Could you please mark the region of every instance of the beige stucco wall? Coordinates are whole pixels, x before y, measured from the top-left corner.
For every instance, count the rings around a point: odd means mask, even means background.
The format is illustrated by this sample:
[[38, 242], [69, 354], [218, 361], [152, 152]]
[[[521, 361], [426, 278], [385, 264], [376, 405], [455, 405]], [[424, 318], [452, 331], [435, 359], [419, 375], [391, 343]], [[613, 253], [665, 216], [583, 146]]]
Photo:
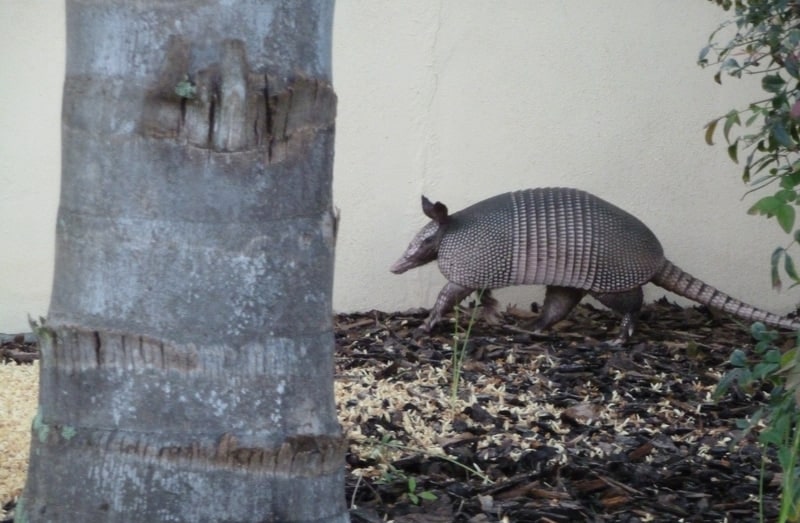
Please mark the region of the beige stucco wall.
[[[768, 262], [771, 249], [787, 240], [775, 224], [744, 214], [753, 197], [740, 201], [744, 189], [723, 148], [704, 145], [702, 127], [709, 120], [758, 92], [732, 80], [720, 87], [695, 64], [697, 52], [725, 14], [706, 0], [614, 0], [606, 3], [577, 0], [403, 0], [338, 0], [334, 34], [334, 72], [339, 104], [334, 192], [342, 216], [337, 251], [335, 309], [342, 311], [430, 306], [443, 281], [434, 265], [396, 277], [386, 270], [425, 220], [419, 209], [420, 192], [444, 202], [453, 210], [501, 191], [534, 186], [563, 185], [589, 189], [638, 215], [657, 233], [672, 261], [732, 294], [772, 310], [787, 312], [800, 300], [800, 290], [776, 293], [770, 289]], [[0, 218], [0, 333], [26, 330], [25, 316], [45, 314], [52, 275], [54, 217], [58, 198], [60, 89], [63, 70], [63, 5], [57, 0], [2, 0], [0, 8]], [[500, 295], [517, 304], [542, 298], [539, 290], [525, 289]], [[657, 298], [664, 292], [652, 287], [647, 296]]]
[[64, 3], [56, 0], [0, 0], [0, 333], [28, 331], [27, 314], [36, 317], [46, 314], [52, 280], [54, 249], [54, 230], [59, 187], [60, 163], [60, 107], [64, 68]]

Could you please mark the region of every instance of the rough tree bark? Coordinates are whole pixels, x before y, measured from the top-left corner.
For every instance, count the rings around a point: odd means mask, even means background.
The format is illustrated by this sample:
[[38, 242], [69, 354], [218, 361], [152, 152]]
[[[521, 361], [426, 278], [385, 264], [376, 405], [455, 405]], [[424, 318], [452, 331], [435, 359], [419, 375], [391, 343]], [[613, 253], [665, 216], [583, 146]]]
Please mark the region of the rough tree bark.
[[105, 521], [349, 521], [344, 498], [343, 442], [333, 399], [333, 346], [331, 302], [335, 224], [330, 197], [336, 100], [331, 85], [332, 0], [67, 0], [67, 63], [63, 105], [63, 174], [57, 229], [56, 271], [47, 327], [40, 329], [42, 355], [39, 411], [34, 421], [28, 482], [17, 510], [18, 521], [76, 522]]

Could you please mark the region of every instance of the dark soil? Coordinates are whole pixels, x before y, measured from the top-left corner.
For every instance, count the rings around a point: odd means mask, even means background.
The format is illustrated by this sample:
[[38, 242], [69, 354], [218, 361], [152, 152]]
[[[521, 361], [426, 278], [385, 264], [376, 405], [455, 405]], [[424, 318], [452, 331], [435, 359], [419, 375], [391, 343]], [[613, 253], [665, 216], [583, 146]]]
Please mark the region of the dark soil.
[[[622, 347], [611, 344], [619, 322], [613, 314], [583, 304], [546, 337], [526, 332], [532, 314], [514, 309], [503, 314], [500, 326], [477, 322], [469, 335], [458, 388], [451, 393], [454, 323], [445, 321], [428, 336], [416, 331], [427, 311], [338, 315], [335, 320], [337, 347], [337, 398], [342, 424], [351, 444], [347, 457], [346, 497], [353, 523], [492, 522], [643, 522], [652, 521], [719, 522], [758, 521], [760, 509], [768, 522], [777, 516], [779, 467], [769, 455], [765, 463], [763, 507], [758, 504], [763, 454], [753, 433], [743, 433], [736, 425], [764, 403], [767, 392], [744, 393], [735, 389], [716, 402], [711, 396], [735, 347], [751, 352], [752, 341], [746, 328], [725, 317], [711, 316], [706, 309], [682, 309], [664, 301], [647, 307], [633, 341]], [[20, 339], [0, 344], [0, 358], [25, 363], [36, 357], [35, 346]]]

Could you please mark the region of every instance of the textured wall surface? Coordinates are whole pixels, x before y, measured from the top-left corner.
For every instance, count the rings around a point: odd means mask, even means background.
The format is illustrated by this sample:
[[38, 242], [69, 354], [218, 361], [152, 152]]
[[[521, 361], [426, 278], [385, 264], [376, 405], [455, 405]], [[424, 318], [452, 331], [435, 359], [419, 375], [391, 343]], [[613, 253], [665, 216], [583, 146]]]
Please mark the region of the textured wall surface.
[[[334, 83], [339, 97], [334, 195], [342, 214], [338, 237], [334, 308], [341, 311], [430, 306], [444, 280], [434, 265], [395, 277], [387, 270], [425, 220], [419, 208], [420, 193], [447, 204], [453, 211], [496, 193], [526, 187], [563, 185], [587, 189], [637, 215], [659, 236], [668, 256], [683, 268], [735, 296], [771, 310], [787, 312], [800, 300], [800, 291], [773, 292], [769, 280], [769, 255], [775, 246], [789, 243], [776, 224], [745, 215], [754, 196], [744, 197], [739, 168], [728, 161], [724, 146], [708, 147], [702, 139], [705, 122], [760, 95], [755, 87], [740, 80], [714, 84], [711, 71], [699, 69], [695, 60], [709, 33], [724, 19], [725, 13], [704, 0], [618, 0], [608, 3], [554, 0], [486, 2], [482, 0], [337, 0], [334, 34]], [[52, 277], [53, 239], [60, 171], [59, 126], [63, 62], [63, 5], [53, 0], [5, 0], [0, 3], [0, 103], [0, 303], [0, 333], [27, 330], [26, 316], [46, 314]], [[523, 304], [542, 297], [541, 288], [501, 292], [503, 300]], [[664, 292], [651, 286], [646, 297], [656, 299]]]
[[3, 0], [0, 4], [0, 87], [0, 207], [0, 332], [28, 331], [27, 314], [36, 317], [46, 314], [53, 276], [55, 223], [60, 181], [60, 126], [61, 100], [64, 71], [65, 37], [64, 5], [62, 1], [44, 0]]

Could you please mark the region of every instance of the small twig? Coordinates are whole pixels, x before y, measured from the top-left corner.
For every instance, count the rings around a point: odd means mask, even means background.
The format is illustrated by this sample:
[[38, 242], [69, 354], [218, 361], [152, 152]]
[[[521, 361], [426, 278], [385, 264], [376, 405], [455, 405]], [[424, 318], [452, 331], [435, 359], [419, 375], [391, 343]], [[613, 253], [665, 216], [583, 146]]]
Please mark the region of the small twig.
[[618, 488], [623, 490], [631, 494], [634, 494], [639, 496], [643, 496], [643, 493], [631, 487], [607, 477], [601, 475], [597, 475], [597, 478], [610, 486]]
[[351, 497], [351, 500], [350, 509], [356, 508], [355, 501], [356, 495], [361, 482], [362, 482], [363, 478], [363, 474], [358, 474], [358, 478], [356, 483], [354, 487], [353, 493]]
[[534, 331], [523, 329], [513, 325], [509, 324], [503, 324], [503, 328], [507, 330], [521, 334], [526, 334], [531, 336], [536, 339], [545, 340], [550, 340], [554, 338], [553, 336]]

